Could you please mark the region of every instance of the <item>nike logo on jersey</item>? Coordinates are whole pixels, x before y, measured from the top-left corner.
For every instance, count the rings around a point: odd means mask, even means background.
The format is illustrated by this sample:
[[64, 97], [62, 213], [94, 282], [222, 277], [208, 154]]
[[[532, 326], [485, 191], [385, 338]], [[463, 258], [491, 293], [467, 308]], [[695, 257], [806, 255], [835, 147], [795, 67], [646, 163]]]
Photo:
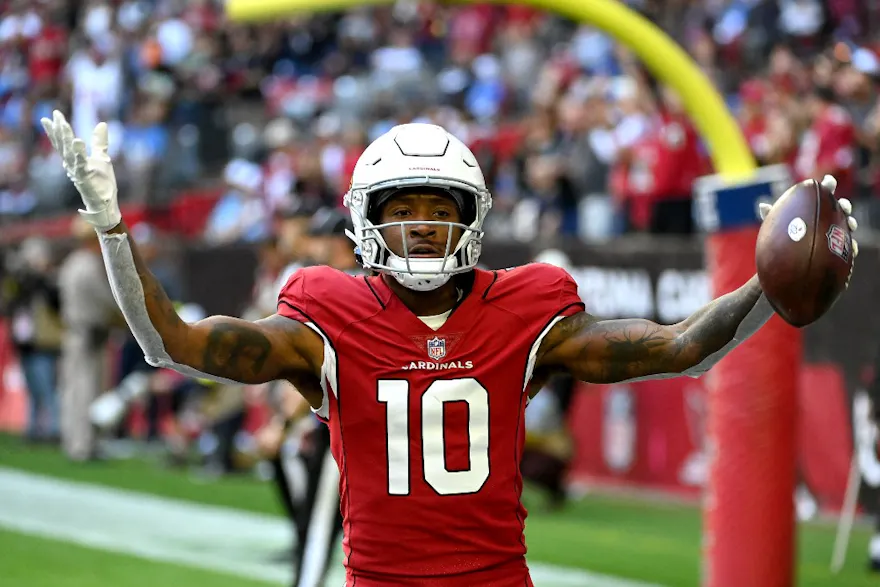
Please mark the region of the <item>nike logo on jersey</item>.
[[438, 370], [461, 369], [473, 369], [473, 361], [454, 361], [443, 363], [424, 361], [414, 361], [401, 367], [402, 370]]

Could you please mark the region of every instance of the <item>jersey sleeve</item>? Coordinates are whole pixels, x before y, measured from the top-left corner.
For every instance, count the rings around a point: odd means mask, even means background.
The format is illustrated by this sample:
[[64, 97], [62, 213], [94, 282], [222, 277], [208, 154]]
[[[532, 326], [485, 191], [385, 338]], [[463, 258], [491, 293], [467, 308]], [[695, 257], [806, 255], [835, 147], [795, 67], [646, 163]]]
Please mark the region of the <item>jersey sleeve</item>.
[[521, 303], [527, 308], [523, 313], [529, 322], [536, 322], [544, 324], [578, 313], [585, 310], [585, 306], [579, 294], [577, 282], [565, 269], [545, 263], [536, 263], [523, 267], [529, 269], [524, 285], [523, 294], [529, 296], [528, 304], [524, 299]]
[[310, 311], [310, 307], [309, 298], [306, 293], [305, 286], [308, 271], [300, 269], [292, 273], [287, 280], [286, 284], [282, 286], [279, 294], [277, 306], [277, 313], [288, 318], [307, 324], [311, 322], [309, 317]]
[[526, 265], [498, 272], [497, 281], [493, 283], [484, 295], [486, 299], [519, 316], [527, 325], [528, 330], [535, 328], [541, 329], [556, 318], [565, 317], [585, 310], [585, 306], [579, 295], [577, 283], [567, 271], [557, 266], [544, 263], [533, 263]]
[[557, 316], [566, 317], [585, 310], [585, 305], [580, 296], [577, 283], [571, 275], [564, 269], [553, 267], [556, 270], [559, 283], [559, 290], [558, 299], [555, 306], [558, 308]]
[[523, 387], [524, 392], [528, 389], [534, 372], [540, 347], [544, 339], [558, 322], [569, 316], [576, 314], [585, 310], [585, 305], [578, 293], [578, 285], [568, 272], [561, 268], [546, 264], [536, 264], [531, 273], [534, 291], [543, 291], [548, 292], [543, 302], [534, 303], [531, 309], [529, 321], [533, 324], [535, 329], [531, 331], [532, 341], [529, 350]]
[[[306, 282], [310, 279], [315, 279], [315, 283], [320, 283], [320, 277], [313, 274], [315, 268], [303, 268], [294, 272], [280, 291], [277, 307], [277, 314], [301, 322], [320, 336], [324, 344], [324, 356], [321, 370], [320, 383], [323, 394], [322, 404], [318, 409], [312, 408], [312, 412], [320, 419], [326, 423], [330, 418], [330, 403], [329, 398], [331, 393], [335, 395], [337, 387], [336, 366], [337, 362], [335, 346], [332, 340], [333, 336], [327, 329], [329, 325], [326, 320], [328, 315], [326, 310], [320, 306], [306, 290]], [[324, 328], [312, 317], [316, 316], [324, 322]]]

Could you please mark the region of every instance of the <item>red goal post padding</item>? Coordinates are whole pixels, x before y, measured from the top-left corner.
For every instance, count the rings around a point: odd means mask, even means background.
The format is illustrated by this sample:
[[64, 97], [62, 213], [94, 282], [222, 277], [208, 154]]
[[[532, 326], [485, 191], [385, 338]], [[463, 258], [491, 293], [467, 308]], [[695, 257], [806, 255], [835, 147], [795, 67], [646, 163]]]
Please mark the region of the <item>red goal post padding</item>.
[[[711, 457], [704, 512], [704, 585], [711, 587], [791, 587], [794, 582], [795, 521], [793, 503], [797, 457], [796, 415], [798, 379], [802, 354], [801, 332], [774, 316], [759, 332], [728, 355], [706, 376], [709, 395], [708, 430]], [[775, 199], [792, 181], [785, 167], [763, 168], [747, 181], [732, 184], [717, 176], [699, 179], [695, 186], [697, 222], [706, 233], [706, 260], [715, 298], [738, 288], [755, 275], [755, 247], [760, 221], [757, 211], [758, 202]]]

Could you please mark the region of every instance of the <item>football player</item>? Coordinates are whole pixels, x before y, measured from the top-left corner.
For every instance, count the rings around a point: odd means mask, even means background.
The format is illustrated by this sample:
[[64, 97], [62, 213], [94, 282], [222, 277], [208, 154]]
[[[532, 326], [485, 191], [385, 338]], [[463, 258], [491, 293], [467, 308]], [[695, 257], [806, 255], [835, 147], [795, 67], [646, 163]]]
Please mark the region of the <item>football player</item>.
[[[356, 277], [324, 266], [308, 267], [294, 273], [280, 294], [277, 314], [254, 322], [216, 315], [192, 324], [184, 323], [140, 258], [121, 217], [104, 122], [94, 129], [90, 154], [59, 111], [42, 122], [85, 206], [79, 213], [97, 229], [115, 297], [150, 364], [201, 377], [209, 376], [249, 383], [288, 379], [329, 426], [332, 452], [339, 469], [347, 587], [451, 586], [514, 587], [529, 586], [519, 465], [524, 437], [523, 413], [530, 396], [552, 371], [566, 371], [585, 382], [606, 383], [649, 377], [699, 376], [764, 324], [774, 314], [755, 277], [736, 290], [713, 301], [679, 324], [661, 325], [642, 319], [601, 320], [586, 312], [573, 279], [562, 269], [541, 263], [500, 271], [478, 270], [484, 222], [493, 202], [479, 166], [467, 146], [440, 127], [427, 124], [398, 125], [369, 145], [357, 162], [345, 201], [353, 223], [351, 235], [364, 268], [378, 275]], [[829, 175], [823, 183], [832, 190], [836, 181]]]

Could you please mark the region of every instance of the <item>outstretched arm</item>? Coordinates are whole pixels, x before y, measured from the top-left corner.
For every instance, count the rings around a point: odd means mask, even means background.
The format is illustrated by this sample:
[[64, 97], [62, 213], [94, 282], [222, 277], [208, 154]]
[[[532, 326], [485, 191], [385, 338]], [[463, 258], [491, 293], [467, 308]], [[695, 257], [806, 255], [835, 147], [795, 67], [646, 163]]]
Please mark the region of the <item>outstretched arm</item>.
[[[65, 170], [82, 198], [85, 208], [79, 213], [97, 231], [114, 297], [150, 365], [172, 368], [188, 375], [205, 376], [247, 383], [256, 383], [307, 376], [319, 376], [323, 360], [323, 340], [307, 327], [295, 321], [277, 315], [253, 323], [230, 317], [216, 316], [188, 325], [178, 316], [171, 302], [141, 258], [121, 219], [117, 198], [117, 184], [108, 151], [107, 124], [99, 123], [92, 136], [91, 154], [87, 154], [84, 141], [74, 136], [71, 127], [60, 112], [55, 111], [51, 120], [45, 118], [41, 121], [54, 147], [61, 156]], [[313, 406], [321, 405], [321, 397], [307, 397]]]
[[538, 353], [537, 366], [566, 370], [580, 380], [593, 383], [611, 383], [634, 379], [681, 375], [697, 376], [706, 371], [734, 346], [752, 334], [772, 316], [773, 310], [762, 296], [756, 275], [742, 287], [711, 302], [680, 323], [666, 326], [642, 319], [601, 320], [583, 311], [558, 322], [544, 339]]
[[[580, 380], [597, 383], [609, 383], [636, 379], [671, 377], [679, 375], [698, 376], [706, 372], [736, 346], [754, 334], [775, 313], [760, 288], [758, 279], [756, 275], [742, 287], [711, 302], [684, 321], [674, 325], [663, 326], [644, 319], [601, 320], [586, 313], [579, 313], [557, 323], [543, 340], [535, 366], [544, 370], [567, 370]], [[839, 204], [846, 215], [849, 229], [855, 232], [858, 223], [851, 216], [852, 206], [848, 199], [840, 199]], [[826, 175], [821, 182], [824, 187], [834, 193], [837, 183], [832, 176]], [[759, 214], [763, 221], [773, 206], [762, 202]], [[853, 239], [854, 256], [858, 254], [858, 243]]]
[[[151, 273], [137, 251], [123, 222], [101, 237], [106, 262], [114, 284], [114, 294], [123, 309], [138, 303], [136, 288], [123, 286], [121, 272], [126, 270], [116, 258], [120, 254], [119, 247], [127, 246], [130, 250], [135, 273], [143, 291], [143, 304], [150, 323], [160, 338], [166, 354], [173, 363], [191, 368], [204, 374], [245, 383], [261, 383], [278, 379], [287, 379], [303, 373], [319, 374], [323, 352], [323, 344], [319, 336], [299, 322], [277, 315], [253, 322], [225, 316], [215, 316], [190, 324], [182, 320], [156, 278]], [[137, 325], [136, 309], [131, 307], [128, 313], [129, 325], [134, 329]], [[161, 364], [161, 358], [150, 357], [155, 362]]]

